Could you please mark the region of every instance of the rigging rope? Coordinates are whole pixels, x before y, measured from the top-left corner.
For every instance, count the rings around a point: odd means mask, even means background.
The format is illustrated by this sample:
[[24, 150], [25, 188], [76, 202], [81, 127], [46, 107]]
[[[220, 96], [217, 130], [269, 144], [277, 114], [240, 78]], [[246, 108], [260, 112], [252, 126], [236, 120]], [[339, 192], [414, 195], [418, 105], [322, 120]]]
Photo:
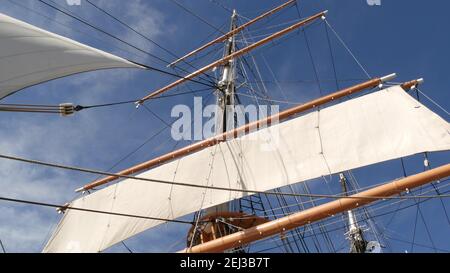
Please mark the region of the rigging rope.
[[6, 254], [6, 250], [3, 243], [1, 239], [0, 240], [0, 246], [2, 250], [3, 253]]
[[[19, 3], [12, 0], [6, 0], [9, 2], [14, 5], [29, 11], [42, 17], [49, 21], [56, 23], [62, 26], [70, 31], [74, 31], [79, 33], [83, 35], [84, 36], [88, 36], [93, 39], [99, 42], [104, 43], [104, 41], [95, 36], [90, 33], [82, 31], [78, 29], [72, 28], [74, 27], [67, 24], [57, 20], [44, 14], [39, 12]], [[125, 52], [140, 58], [141, 56], [131, 51], [120, 47], [114, 44], [109, 45], [120, 51]]]
[[[126, 104], [134, 104], [140, 99], [136, 100], [137, 99], [133, 100], [129, 100], [125, 101], [117, 102], [102, 104], [95, 105], [81, 106], [80, 105], [75, 107], [75, 110], [78, 111], [86, 109], [98, 108], [105, 107], [121, 105]], [[194, 94], [211, 90], [213, 88], [204, 88], [206, 89], [201, 89], [197, 90], [182, 92], [174, 94], [172, 94], [162, 95], [158, 97], [151, 98], [148, 100], [154, 100], [172, 97], [184, 95], [189, 94]]]
[[162, 221], [177, 223], [188, 224], [192, 224], [192, 221], [187, 221], [168, 219], [162, 218], [137, 215], [121, 213], [109, 212], [105, 211], [88, 209], [55, 204], [40, 202], [33, 201], [20, 199], [4, 197], [0, 196], [0, 201], [18, 203], [36, 206], [47, 207], [55, 208], [59, 210], [68, 210], [66, 209], [87, 212], [94, 213], [103, 214], [126, 217], [136, 218], [149, 220]]
[[101, 175], [110, 176], [118, 178], [123, 178], [135, 180], [144, 181], [155, 183], [172, 185], [195, 188], [207, 189], [223, 191], [238, 192], [255, 194], [256, 193], [272, 195], [297, 196], [337, 199], [379, 199], [383, 200], [396, 199], [431, 198], [450, 198], [450, 195], [417, 196], [392, 196], [388, 197], [370, 196], [363, 196], [359, 197], [338, 195], [316, 194], [283, 193], [270, 191], [263, 191], [240, 189], [222, 187], [206, 186], [195, 184], [184, 183], [139, 177], [128, 175], [123, 175], [115, 173], [101, 171], [97, 170], [51, 163], [37, 160], [33, 160], [19, 157], [0, 154], [0, 158], [15, 161], [31, 164], [39, 165], [54, 168]]
[[[293, 204], [285, 206], [273, 208], [273, 207], [270, 208], [271, 214], [267, 214], [266, 211], [270, 211], [268, 210], [264, 211], [264, 216], [273, 217], [277, 218], [279, 216], [285, 216], [285, 214], [283, 213], [275, 213], [275, 211], [281, 210], [284, 208], [289, 208], [296, 207], [299, 205], [297, 204]], [[378, 208], [373, 209], [376, 210], [395, 204], [410, 200], [411, 199], [403, 199], [398, 201], [391, 203], [393, 204], [382, 205]], [[304, 201], [300, 204], [303, 205], [310, 204], [314, 201], [322, 201], [324, 198], [320, 199], [315, 199], [308, 201]], [[245, 216], [241, 217], [234, 217], [233, 219], [239, 220], [240, 219], [245, 219], [254, 218], [254, 216]], [[424, 193], [429, 193], [435, 191], [434, 189], [430, 189], [420, 195], [424, 196], [426, 194]], [[441, 186], [437, 189], [442, 189], [450, 187], [450, 183], [446, 185]], [[372, 188], [370, 187], [361, 187], [360, 190]], [[361, 215], [359, 213], [355, 213], [356, 217], [357, 216]], [[376, 205], [374, 205], [369, 205], [366, 207], [372, 207]], [[440, 182], [450, 181], [450, 177], [449, 179]], [[382, 185], [383, 184], [378, 184], [374, 186]], [[352, 191], [347, 192], [350, 193], [354, 191]], [[431, 186], [428, 187], [431, 188]], [[343, 221], [345, 220], [340, 220]]]
[[233, 14], [233, 10], [225, 6], [221, 3], [218, 2], [214, 0], [210, 0], [210, 2], [215, 4], [231, 14]]
[[[372, 218], [377, 218], [388, 215], [399, 212], [397, 211], [402, 211], [414, 206], [416, 206], [415, 202], [414, 204], [409, 205], [401, 208], [398, 208], [395, 210], [390, 211], [373, 216]], [[329, 233], [342, 230], [347, 228], [345, 225], [341, 227], [326, 231]], [[343, 221], [344, 220], [340, 220], [325, 224], [330, 225], [338, 223]], [[355, 223], [361, 223], [365, 221], [365, 220], [360, 219], [360, 220], [357, 219]], [[425, 199], [418, 202], [423, 203], [430, 200], [431, 199]], [[259, 241], [259, 242], [263, 242], [273, 237], [270, 237], [265, 239]], [[304, 237], [306, 238], [314, 236], [312, 235], [308, 235]], [[401, 200], [397, 202], [404, 202], [407, 200]], [[450, 252], [450, 251], [446, 250], [442, 250], [440, 251]], [[378, 210], [382, 208], [377, 208], [374, 210]], [[450, 192], [450, 191], [445, 192], [447, 193]], [[270, 249], [274, 249], [276, 248], [272, 248]]]
[[415, 89], [421, 94], [425, 97], [431, 102], [434, 104], [445, 113], [449, 116], [450, 116], [450, 113], [443, 107], [431, 98], [424, 93], [418, 88], [416, 87]]
[[[112, 13], [107, 11], [99, 6], [93, 3], [89, 0], [86, 0], [87, 2], [98, 10], [105, 14], [111, 18], [132, 31], [138, 35], [151, 43], [155, 45], [160, 49], [171, 55], [173, 57], [177, 59], [179, 58], [178, 56], [171, 51], [166, 48], [166, 47], [162, 46], [158, 43], [146, 35], [145, 35], [140, 32], [135, 28], [131, 27], [131, 26], [112, 14]], [[183, 61], [191, 67], [195, 69], [199, 69], [190, 63], [184, 60]], [[214, 81], [215, 79], [209, 75], [205, 73], [201, 73], [211, 80]]]
[[[0, 104], [0, 112], [14, 112], [37, 113], [43, 113], [60, 114], [64, 113], [63, 105], [43, 105], [21, 104]], [[73, 111], [77, 112], [88, 109], [100, 108], [107, 107], [123, 105], [128, 104], [134, 104], [139, 99], [134, 99], [136, 100], [131, 100], [116, 102], [102, 104], [82, 106], [83, 105], [78, 105], [73, 107]], [[194, 94], [209, 91], [213, 88], [206, 88], [202, 89], [189, 91], [172, 94], [163, 95], [158, 97], [150, 98], [150, 100], [154, 100], [161, 99], [189, 94]]]
[[220, 33], [225, 34], [222, 30], [212, 24], [205, 19], [200, 16], [191, 10], [184, 6], [182, 4], [175, 0], [169, 0], [172, 2], [188, 13], [195, 17], [204, 23], [217, 31], [222, 32]]
[[124, 241], [121, 242], [121, 243], [129, 253], [133, 254], [133, 251], [126, 245]]
[[363, 66], [350, 49], [347, 45], [335, 30], [329, 23], [326, 18], [324, 21], [326, 24], [332, 31], [339, 41], [348, 52], [353, 58], [358, 65], [366, 75], [369, 79], [372, 78], [365, 68]]
[[341, 89], [340, 88], [339, 82], [338, 80], [337, 71], [336, 67], [334, 54], [333, 52], [333, 48], [331, 43], [330, 36], [328, 30], [328, 28], [326, 24], [324, 24], [325, 34], [326, 32], [327, 41], [329, 49], [332, 66], [334, 75], [335, 82], [337, 90]]
[[[95, 26], [82, 18], [65, 11], [62, 9], [55, 6], [57, 4], [51, 0], [49, 0], [53, 5], [49, 3], [42, 0], [38, 0], [38, 1], [55, 10], [59, 12], [96, 30], [108, 36], [129, 46], [139, 51], [139, 52], [143, 53], [164, 63], [165, 64], [169, 64], [171, 63], [157, 56], [130, 43], [104, 30], [100, 28]], [[172, 73], [153, 67], [139, 63], [133, 62], [134, 63], [142, 66], [148, 69], [168, 75], [194, 82], [199, 83], [201, 82], [194, 80], [190, 79], [186, 79], [185, 77]], [[214, 86], [214, 83], [206, 80], [210, 86]], [[206, 79], [199, 77], [204, 80]], [[207, 85], [204, 82], [203, 84]], [[133, 61], [128, 60], [131, 62]]]

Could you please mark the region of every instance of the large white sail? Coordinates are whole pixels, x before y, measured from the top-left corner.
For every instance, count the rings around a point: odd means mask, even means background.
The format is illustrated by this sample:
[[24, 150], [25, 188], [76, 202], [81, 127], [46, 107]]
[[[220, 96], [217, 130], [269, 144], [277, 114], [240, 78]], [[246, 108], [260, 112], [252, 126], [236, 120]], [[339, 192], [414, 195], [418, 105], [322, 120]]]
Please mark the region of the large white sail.
[[78, 73], [101, 69], [118, 68], [133, 68], [141, 67], [124, 59], [82, 44], [72, 40], [38, 28], [0, 13], [0, 99], [24, 88], [54, 79]]
[[[264, 191], [339, 172], [423, 152], [450, 150], [450, 124], [408, 95], [400, 86], [395, 86], [313, 112], [282, 123], [203, 150], [140, 174], [139, 177], [218, 187], [246, 189]], [[128, 179], [81, 198], [69, 204], [73, 207], [127, 214], [173, 219], [244, 196], [244, 193], [176, 186]], [[157, 221], [70, 210], [68, 210], [45, 248], [43, 252], [96, 252], [101, 251], [123, 240], [162, 223]]]

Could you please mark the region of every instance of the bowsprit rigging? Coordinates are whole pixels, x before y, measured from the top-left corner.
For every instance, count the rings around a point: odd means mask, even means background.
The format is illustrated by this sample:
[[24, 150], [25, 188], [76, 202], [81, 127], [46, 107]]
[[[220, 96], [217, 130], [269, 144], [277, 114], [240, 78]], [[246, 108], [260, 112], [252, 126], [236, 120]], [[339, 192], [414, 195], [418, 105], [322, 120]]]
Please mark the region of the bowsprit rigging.
[[[0, 201], [55, 208], [64, 215], [42, 252], [102, 252], [119, 243], [132, 252], [124, 241], [147, 230], [154, 230], [163, 223], [184, 224], [188, 229], [177, 250], [187, 253], [280, 251], [285, 252], [336, 252], [371, 253], [385, 252], [392, 240], [408, 242], [412, 250], [418, 245], [437, 251], [446, 251], [435, 245], [420, 205], [429, 199], [438, 200], [449, 222], [443, 198], [447, 198], [450, 167], [447, 160], [443, 165], [430, 167], [429, 153], [446, 152], [450, 149], [449, 123], [412, 96], [414, 90], [418, 96], [423, 79], [392, 84], [396, 73], [373, 78], [326, 18], [327, 10], [301, 19], [299, 2], [289, 0], [250, 19], [214, 1], [218, 5], [231, 14], [230, 29], [224, 31], [178, 1], [171, 2], [215, 31], [216, 37], [184, 55], [178, 55], [93, 1], [86, 1], [93, 9], [174, 58], [172, 62], [117, 36], [50, 0], [39, 0], [43, 5], [158, 61], [174, 72], [125, 59], [41, 29], [0, 13], [0, 69], [0, 98], [5, 98], [25, 88], [59, 78], [100, 69], [121, 68], [145, 69], [173, 77], [177, 80], [136, 99], [89, 105], [66, 103], [58, 105], [0, 103], [0, 112], [20, 112], [69, 116], [83, 110], [126, 105], [142, 106], [166, 125], [156, 136], [172, 126], [153, 111], [151, 101], [206, 92], [215, 97], [219, 111], [214, 117], [215, 132], [212, 136], [118, 172], [95, 170], [0, 154], [0, 158], [50, 168], [99, 175], [96, 179], [75, 190], [82, 195], [68, 204], [61, 205], [0, 196]], [[261, 53], [266, 69], [259, 69], [254, 51], [275, 42], [284, 42], [296, 33], [303, 35], [315, 78], [310, 83], [318, 85], [319, 97], [300, 104], [288, 99], [267, 58]], [[306, 28], [320, 24], [324, 26], [333, 77], [329, 82], [335, 83], [336, 89], [326, 92], [318, 63], [314, 60], [312, 39]], [[400, 159], [405, 177], [388, 182], [360, 187], [353, 171]], [[368, 79], [352, 86], [344, 87], [337, 74], [336, 57], [330, 34], [334, 36]], [[391, 234], [373, 219], [385, 215], [392, 215], [389, 225], [397, 213], [411, 207], [417, 207], [412, 242]], [[234, 109], [243, 104], [254, 103], [259, 107], [262, 102], [290, 105], [287, 109], [252, 121], [245, 115], [245, 125], [239, 126]], [[405, 158], [424, 154], [424, 171], [407, 176]], [[299, 18], [265, 27], [283, 12], [287, 12], [294, 7]], [[419, 215], [424, 225], [431, 245], [416, 241], [416, 232]], [[274, 84], [284, 97], [283, 101], [271, 98], [273, 91], [262, 77], [265, 71], [272, 76]], [[198, 60], [218, 53], [222, 44], [224, 54], [208, 64], [200, 66]], [[387, 213], [374, 214], [374, 212], [398, 204], [397, 208]], [[188, 87], [188, 91], [169, 93], [180, 86]], [[264, 29], [248, 30], [264, 21]], [[448, 115], [447, 110], [428, 97], [427, 98]], [[187, 83], [202, 85], [202, 89], [193, 89]], [[415, 203], [403, 206], [408, 200]], [[153, 136], [143, 144], [153, 140]]]

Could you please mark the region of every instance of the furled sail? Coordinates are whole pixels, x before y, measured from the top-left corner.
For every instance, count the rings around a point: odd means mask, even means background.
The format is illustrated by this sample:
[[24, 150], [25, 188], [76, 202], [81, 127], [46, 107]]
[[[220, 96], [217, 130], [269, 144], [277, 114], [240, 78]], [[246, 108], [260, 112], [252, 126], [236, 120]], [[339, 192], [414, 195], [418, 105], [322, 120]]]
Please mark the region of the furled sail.
[[124, 59], [82, 44], [72, 40], [38, 28], [0, 13], [0, 99], [24, 88], [58, 78], [78, 73], [102, 69], [117, 68], [133, 68], [141, 67]]
[[[142, 173], [139, 177], [193, 184], [264, 191], [319, 177], [423, 152], [450, 150], [450, 124], [444, 120], [407, 94], [400, 86], [395, 86], [322, 109], [244, 136], [237, 139], [227, 141]], [[235, 199], [243, 197], [245, 193], [169, 185], [128, 179], [85, 196], [71, 203], [72, 207], [169, 219], [174, 219], [190, 213]], [[68, 210], [45, 248], [43, 252], [96, 252], [101, 251], [121, 241], [162, 223], [157, 221]]]

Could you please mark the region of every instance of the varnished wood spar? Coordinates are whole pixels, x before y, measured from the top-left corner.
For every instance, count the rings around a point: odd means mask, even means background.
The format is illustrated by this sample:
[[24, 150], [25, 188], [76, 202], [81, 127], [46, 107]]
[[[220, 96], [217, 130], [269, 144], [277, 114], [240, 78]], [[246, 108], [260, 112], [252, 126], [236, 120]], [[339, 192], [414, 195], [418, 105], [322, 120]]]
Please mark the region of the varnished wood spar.
[[250, 51], [271, 41], [279, 37], [295, 30], [325, 15], [328, 11], [324, 11], [317, 14], [299, 22], [270, 36], [259, 41], [247, 47], [237, 51], [198, 70], [154, 92], [138, 101], [137, 103], [141, 104], [147, 100], [159, 95], [199, 75], [225, 63], [233, 59], [243, 55]]
[[244, 24], [229, 32], [204, 45], [194, 50], [186, 55], [171, 63], [168, 67], [174, 66], [174, 65], [211, 46], [217, 43], [218, 43], [222, 42], [226, 40], [230, 37], [240, 32], [251, 25], [262, 19], [275, 13], [296, 2], [296, 0], [291, 0], [287, 2], [261, 15]]
[[[340, 98], [371, 88], [375, 87], [384, 82], [392, 79], [396, 74], [392, 74], [381, 78], [376, 78], [360, 84], [339, 91], [298, 106], [289, 109], [261, 120], [256, 121], [235, 129], [205, 140], [199, 142], [153, 159], [120, 172], [118, 173], [121, 175], [132, 175], [149, 169], [201, 150], [207, 147], [216, 145], [220, 142], [231, 139], [256, 130], [262, 126], [267, 126], [271, 125], [273, 121], [277, 122], [285, 120], [296, 114], [309, 110]], [[118, 176], [109, 176], [88, 184], [81, 188], [76, 190], [77, 192], [89, 190], [108, 183], [117, 180]]]
[[421, 79], [414, 80], [407, 82], [403, 83], [401, 86], [403, 89], [408, 90], [412, 88], [417, 87], [418, 85], [423, 83], [424, 82], [423, 78], [419, 78]]
[[202, 244], [186, 249], [180, 252], [187, 253], [216, 253], [242, 246], [246, 244], [308, 224], [312, 223], [346, 211], [357, 208], [387, 197], [392, 196], [446, 177], [450, 176], [450, 163], [443, 166], [418, 174], [397, 180], [351, 196], [348, 198], [344, 198], [337, 200], [312, 208], [263, 224]]

